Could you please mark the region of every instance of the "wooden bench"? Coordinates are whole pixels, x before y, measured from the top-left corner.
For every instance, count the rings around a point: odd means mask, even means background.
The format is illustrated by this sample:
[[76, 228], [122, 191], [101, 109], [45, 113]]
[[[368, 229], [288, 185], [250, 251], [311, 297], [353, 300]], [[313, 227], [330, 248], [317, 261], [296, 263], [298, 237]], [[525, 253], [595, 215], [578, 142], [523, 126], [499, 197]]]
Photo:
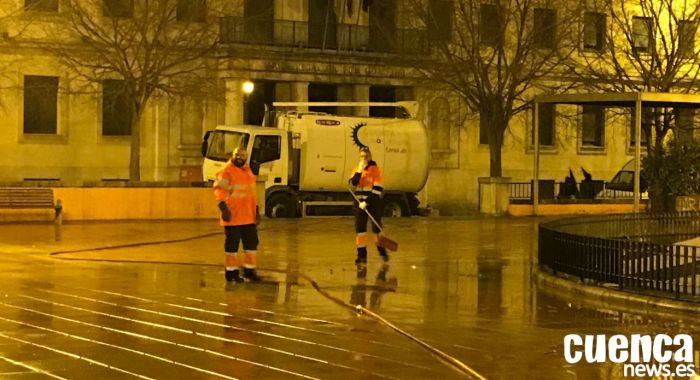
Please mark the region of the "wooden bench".
[[0, 188], [0, 221], [36, 221], [49, 219], [58, 225], [62, 223], [62, 206], [60, 200], [54, 201], [53, 189], [49, 188], [13, 187]]

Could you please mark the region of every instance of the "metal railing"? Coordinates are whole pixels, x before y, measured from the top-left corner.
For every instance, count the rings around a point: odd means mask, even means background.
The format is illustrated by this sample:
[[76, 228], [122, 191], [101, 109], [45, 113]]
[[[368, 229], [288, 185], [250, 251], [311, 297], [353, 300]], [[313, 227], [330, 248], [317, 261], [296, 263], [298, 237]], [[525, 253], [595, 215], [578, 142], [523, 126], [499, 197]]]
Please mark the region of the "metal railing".
[[430, 51], [426, 31], [419, 29], [373, 28], [364, 25], [327, 23], [312, 23], [304, 21], [284, 20], [274, 20], [228, 16], [220, 19], [220, 41], [225, 44], [232, 43], [279, 46], [305, 48], [326, 49], [344, 51], [417, 54], [424, 54]]
[[[571, 188], [563, 192], [564, 187], [571, 186], [563, 182], [559, 182], [551, 180], [540, 180], [540, 203], [570, 203], [574, 201], [577, 203], [596, 203], [605, 201], [614, 202], [633, 202], [633, 192], [610, 189], [607, 182], [593, 181], [590, 185], [584, 182], [577, 184], [578, 195], [562, 195], [565, 194], [571, 194]], [[511, 182], [509, 185], [509, 198], [511, 203], [518, 204], [532, 204], [533, 182]]]
[[538, 256], [540, 266], [548, 268], [555, 273], [564, 273], [581, 279], [604, 283], [615, 284], [618, 288], [646, 294], [700, 302], [700, 244], [696, 246], [684, 241], [700, 236], [700, 213], [694, 212], [659, 214], [631, 214], [566, 218], [540, 224], [539, 229]]

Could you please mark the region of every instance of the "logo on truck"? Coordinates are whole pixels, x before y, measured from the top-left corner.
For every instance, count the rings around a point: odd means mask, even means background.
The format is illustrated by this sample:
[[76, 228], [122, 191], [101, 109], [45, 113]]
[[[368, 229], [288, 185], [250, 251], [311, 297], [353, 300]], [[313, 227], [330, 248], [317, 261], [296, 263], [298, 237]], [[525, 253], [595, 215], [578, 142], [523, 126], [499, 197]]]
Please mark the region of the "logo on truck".
[[361, 128], [365, 127], [368, 123], [361, 122], [352, 127], [352, 133], [351, 135], [353, 142], [358, 148], [362, 148], [367, 147], [366, 145], [362, 143], [359, 139], [359, 132]]

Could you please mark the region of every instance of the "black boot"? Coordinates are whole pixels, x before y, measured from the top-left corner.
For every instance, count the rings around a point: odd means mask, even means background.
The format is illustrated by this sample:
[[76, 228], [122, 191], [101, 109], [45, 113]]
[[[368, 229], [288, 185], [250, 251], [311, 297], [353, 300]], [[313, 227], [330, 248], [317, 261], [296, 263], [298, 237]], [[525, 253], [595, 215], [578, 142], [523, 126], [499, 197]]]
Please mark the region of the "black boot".
[[245, 281], [240, 277], [238, 268], [234, 270], [227, 270], [225, 271], [225, 275], [226, 281], [231, 282], [235, 282], [240, 283]]
[[243, 271], [244, 277], [248, 279], [249, 281], [253, 282], [257, 282], [261, 281], [261, 279], [257, 274], [255, 269], [253, 268], [244, 268]]
[[384, 247], [380, 246], [377, 246], [378, 251], [380, 256], [385, 263], [389, 261], [389, 257], [387, 251]]

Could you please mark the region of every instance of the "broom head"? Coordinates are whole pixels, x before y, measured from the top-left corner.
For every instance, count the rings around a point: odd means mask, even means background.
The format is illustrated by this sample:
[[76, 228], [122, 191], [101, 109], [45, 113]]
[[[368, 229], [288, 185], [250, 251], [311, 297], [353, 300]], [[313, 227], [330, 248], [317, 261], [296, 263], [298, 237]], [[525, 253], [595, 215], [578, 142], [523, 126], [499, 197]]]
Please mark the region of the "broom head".
[[394, 241], [382, 234], [379, 234], [377, 238], [377, 244], [389, 250], [390, 251], [394, 252], [398, 250], [398, 242]]

